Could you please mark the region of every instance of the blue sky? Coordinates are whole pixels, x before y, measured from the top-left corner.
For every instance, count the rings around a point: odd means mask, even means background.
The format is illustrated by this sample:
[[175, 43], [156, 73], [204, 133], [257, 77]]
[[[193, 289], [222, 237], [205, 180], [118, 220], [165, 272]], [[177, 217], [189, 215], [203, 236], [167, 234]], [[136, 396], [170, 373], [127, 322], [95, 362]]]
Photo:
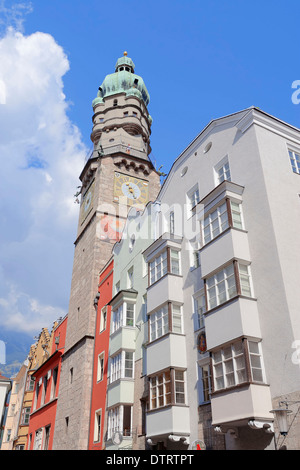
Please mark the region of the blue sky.
[[300, 122], [300, 110], [291, 103], [291, 83], [299, 77], [299, 2], [271, 0], [258, 1], [228, 0], [210, 0], [206, 2], [199, 0], [167, 0], [155, 1], [117, 0], [112, 4], [96, 1], [45, 0], [32, 2], [33, 12], [26, 17], [25, 30], [28, 35], [38, 30], [51, 34], [64, 49], [70, 62], [70, 69], [64, 79], [66, 97], [74, 103], [68, 115], [79, 126], [86, 144], [90, 146], [91, 112], [90, 103], [105, 75], [114, 71], [115, 60], [126, 50], [135, 63], [137, 73], [143, 76], [151, 97], [149, 111], [153, 118], [152, 149], [157, 161], [168, 169], [174, 159], [210, 120], [253, 105], [297, 126]]
[[[292, 103], [292, 83], [300, 79], [299, 58], [299, 1], [215, 0], [204, 1], [152, 0], [116, 0], [112, 3], [92, 0], [22, 0], [18, 1], [0, 0], [0, 157], [3, 179], [0, 190], [0, 340], [7, 342], [7, 363], [16, 358], [11, 351], [16, 349], [12, 337], [17, 333], [19, 346], [23, 335], [26, 348], [43, 326], [51, 327], [53, 320], [67, 313], [78, 212], [74, 197], [85, 156], [91, 147], [92, 111], [91, 104], [106, 74], [112, 73], [117, 60], [126, 50], [136, 65], [135, 72], [143, 77], [150, 95], [149, 112], [153, 119], [151, 142], [153, 160], [167, 172], [176, 158], [211, 120], [235, 112], [253, 105], [295, 126], [300, 128], [300, 104]], [[0, 363], [0, 369], [11, 372]]]

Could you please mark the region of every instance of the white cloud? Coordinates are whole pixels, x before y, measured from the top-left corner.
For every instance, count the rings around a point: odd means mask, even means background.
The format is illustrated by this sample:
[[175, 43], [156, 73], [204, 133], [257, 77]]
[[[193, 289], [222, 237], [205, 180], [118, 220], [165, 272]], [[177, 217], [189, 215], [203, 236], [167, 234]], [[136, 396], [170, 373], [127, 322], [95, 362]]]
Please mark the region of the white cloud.
[[[72, 124], [67, 114], [68, 106], [63, 89], [63, 78], [69, 69], [69, 61], [63, 50], [50, 35], [39, 32], [26, 36], [10, 27], [0, 41], [0, 97], [5, 103], [0, 106], [0, 162], [1, 166], [0, 211], [0, 325], [26, 331], [36, 331], [41, 325], [41, 319], [46, 323], [41, 326], [46, 326], [66, 311], [70, 287], [74, 240], [76, 232], [79, 205], [74, 204], [74, 196], [87, 151], [84, 145], [78, 128]], [[13, 292], [19, 301], [13, 303]]]
[[11, 285], [8, 292], [6, 294], [6, 298], [0, 298], [0, 307], [3, 314], [4, 314], [1, 319], [1, 327], [18, 332], [20, 331], [30, 333], [39, 332], [44, 327], [51, 327], [51, 323], [59, 318], [64, 316], [66, 313], [63, 309], [49, 305], [44, 305], [34, 298], [32, 298], [27, 294], [19, 291], [15, 286]]

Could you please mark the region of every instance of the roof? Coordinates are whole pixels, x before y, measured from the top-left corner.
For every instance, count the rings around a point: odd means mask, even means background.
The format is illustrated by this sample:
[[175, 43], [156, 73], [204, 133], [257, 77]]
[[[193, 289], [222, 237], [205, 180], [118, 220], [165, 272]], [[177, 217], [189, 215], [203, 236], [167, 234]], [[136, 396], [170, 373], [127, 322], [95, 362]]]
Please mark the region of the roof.
[[2, 375], [1, 374], [0, 372], [0, 380], [3, 381], [10, 381], [10, 379]]
[[143, 101], [146, 107], [149, 105], [150, 97], [144, 82], [142, 78], [134, 73], [134, 64], [132, 60], [127, 57], [127, 53], [124, 53], [124, 57], [118, 59], [114, 73], [107, 75], [99, 89], [97, 96], [92, 102], [93, 107], [99, 103], [103, 102], [103, 98], [123, 92], [128, 96], [132, 95], [136, 96]]
[[176, 164], [177, 164], [186, 153], [198, 140], [206, 135], [210, 130], [214, 126], [221, 122], [232, 118], [236, 118], [240, 122], [251, 113], [256, 112], [263, 118], [271, 120], [275, 123], [279, 125], [283, 125], [290, 129], [290, 132], [299, 132], [300, 129], [270, 114], [262, 110], [258, 107], [254, 106], [249, 107], [244, 109], [215, 119], [212, 119], [200, 132], [190, 143], [179, 155], [173, 162], [169, 172], [163, 183], [161, 187], [158, 195], [156, 200], [159, 200], [165, 189], [171, 177], [171, 173]]

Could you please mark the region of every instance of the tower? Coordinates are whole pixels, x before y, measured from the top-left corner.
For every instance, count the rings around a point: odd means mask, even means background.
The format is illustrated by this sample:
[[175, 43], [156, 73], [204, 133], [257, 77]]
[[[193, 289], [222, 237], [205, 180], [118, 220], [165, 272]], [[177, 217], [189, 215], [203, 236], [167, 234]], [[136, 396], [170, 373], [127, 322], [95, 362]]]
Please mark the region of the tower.
[[95, 299], [98, 289], [99, 272], [111, 256], [112, 245], [119, 239], [124, 226], [129, 208], [134, 205], [141, 210], [149, 200], [155, 200], [160, 187], [160, 178], [149, 157], [151, 151], [150, 140], [152, 119], [148, 113], [149, 94], [142, 78], [134, 73], [135, 65], [126, 53], [116, 61], [115, 72], [106, 76], [92, 104], [94, 113], [91, 137], [93, 144], [93, 150], [80, 175], [81, 187], [81, 203], [75, 248], [67, 327], [65, 350], [62, 361], [62, 367], [54, 437], [53, 449], [88, 449], [89, 420], [92, 378], [93, 351], [95, 331]]

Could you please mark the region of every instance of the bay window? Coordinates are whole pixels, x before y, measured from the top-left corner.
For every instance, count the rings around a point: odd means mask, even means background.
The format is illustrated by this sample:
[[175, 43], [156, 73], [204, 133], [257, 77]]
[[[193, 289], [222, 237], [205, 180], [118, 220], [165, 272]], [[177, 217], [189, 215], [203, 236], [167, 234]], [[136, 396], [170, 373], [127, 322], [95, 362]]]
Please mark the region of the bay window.
[[168, 311], [168, 305], [166, 304], [155, 312], [151, 314], [149, 319], [150, 325], [150, 337], [151, 341], [152, 341], [168, 333], [169, 332]]
[[130, 378], [134, 378], [134, 353], [131, 351], [126, 351], [124, 350], [116, 355], [110, 358], [110, 383], [111, 383], [119, 379]]
[[170, 371], [165, 372], [151, 378], [150, 383], [151, 407], [151, 409], [155, 409], [160, 407], [165, 406], [171, 403], [171, 379]]
[[108, 440], [112, 438], [115, 432], [121, 432], [124, 437], [128, 437], [132, 436], [132, 425], [131, 427], [132, 419], [132, 405], [121, 405], [108, 410], [107, 433]]
[[173, 369], [168, 369], [150, 378], [150, 408], [151, 410], [159, 408], [170, 405], [185, 404], [185, 372], [181, 370]]
[[149, 263], [149, 285], [151, 285], [155, 282], [162, 278], [162, 277], [168, 273], [174, 274], [176, 275], [180, 275], [180, 251], [169, 247], [166, 248]]
[[225, 201], [223, 204], [218, 207], [212, 212], [205, 217], [203, 223], [203, 233], [204, 245], [208, 242], [213, 239], [222, 232], [229, 227], [228, 219], [227, 206]]
[[126, 301], [121, 304], [117, 307], [113, 309], [112, 316], [112, 332], [116, 331], [123, 326], [132, 327], [134, 326], [134, 304], [135, 303]]
[[161, 254], [156, 257], [151, 263], [150, 261], [150, 283], [152, 284], [163, 276], [167, 273], [167, 252], [165, 249]]
[[204, 217], [202, 224], [203, 230], [203, 241], [204, 245], [215, 238], [220, 234], [230, 227], [238, 229], [243, 229], [242, 213], [241, 208], [241, 203], [237, 202], [227, 199], [222, 203], [215, 209]]
[[235, 261], [215, 274], [206, 279], [207, 299], [208, 309], [211, 309], [220, 305], [238, 295], [243, 295], [248, 297], [252, 297], [252, 292], [249, 266]]
[[[260, 349], [260, 343], [252, 341], [247, 341], [243, 344], [242, 339], [225, 347], [213, 353], [212, 357], [213, 361], [213, 370], [215, 390], [225, 389], [231, 387], [247, 382], [257, 382], [262, 383], [264, 382], [262, 366], [262, 361]], [[247, 370], [246, 364], [250, 363], [250, 370]]]
[[169, 333], [183, 333], [183, 326], [182, 309], [181, 305], [170, 303], [167, 303], [157, 310], [149, 315], [149, 325], [150, 341], [153, 341]]

